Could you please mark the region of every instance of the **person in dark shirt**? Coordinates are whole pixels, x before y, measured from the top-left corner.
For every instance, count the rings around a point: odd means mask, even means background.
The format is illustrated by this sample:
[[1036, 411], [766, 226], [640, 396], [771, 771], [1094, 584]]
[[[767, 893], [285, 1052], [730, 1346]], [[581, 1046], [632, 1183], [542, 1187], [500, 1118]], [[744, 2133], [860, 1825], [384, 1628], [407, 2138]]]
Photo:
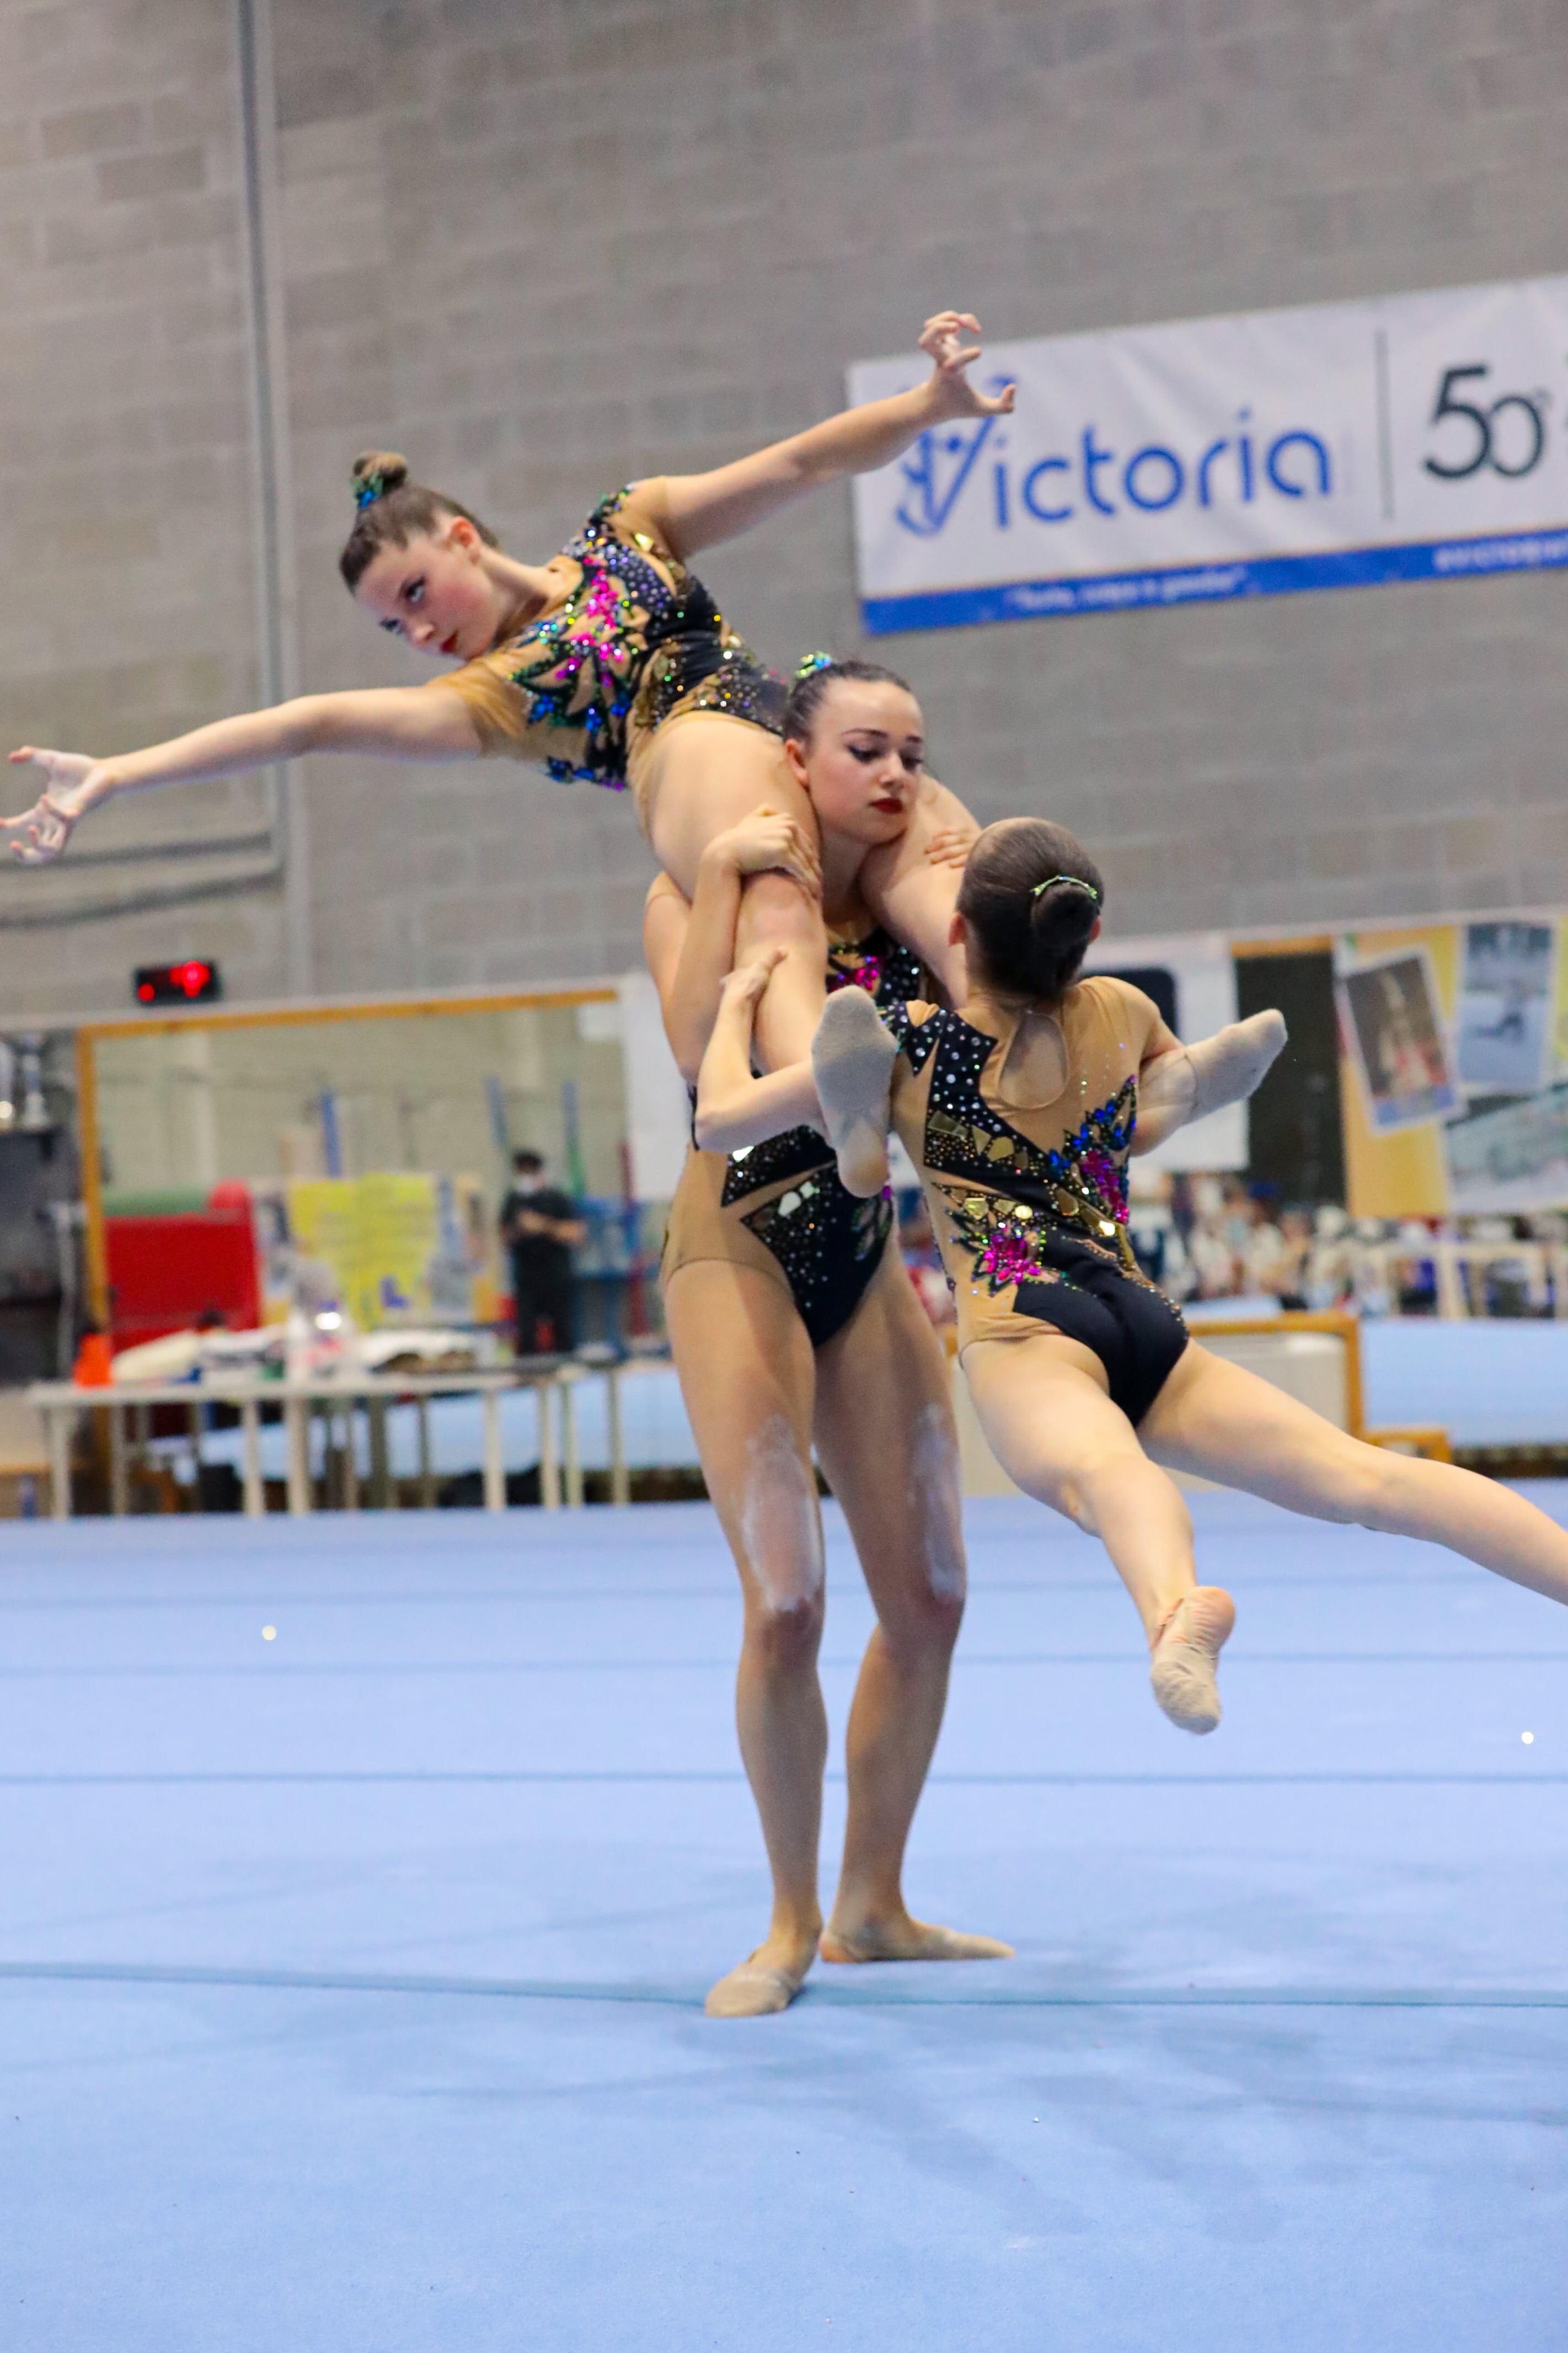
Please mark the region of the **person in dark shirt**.
[[547, 1183], [543, 1158], [536, 1152], [526, 1148], [513, 1155], [514, 1180], [502, 1203], [500, 1217], [500, 1238], [510, 1251], [515, 1307], [516, 1351], [519, 1356], [567, 1352], [574, 1346], [575, 1335], [575, 1282], [571, 1251], [585, 1239], [585, 1227], [569, 1196]]

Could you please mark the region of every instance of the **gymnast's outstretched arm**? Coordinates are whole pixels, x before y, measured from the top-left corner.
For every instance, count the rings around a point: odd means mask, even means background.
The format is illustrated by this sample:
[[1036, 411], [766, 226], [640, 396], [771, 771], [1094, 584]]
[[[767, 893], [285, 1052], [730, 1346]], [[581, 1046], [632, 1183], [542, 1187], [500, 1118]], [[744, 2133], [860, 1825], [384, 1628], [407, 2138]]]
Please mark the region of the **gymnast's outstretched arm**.
[[9, 754], [13, 765], [31, 766], [44, 781], [34, 806], [0, 824], [23, 837], [11, 844], [13, 857], [26, 865], [47, 862], [62, 853], [77, 823], [89, 809], [120, 794], [163, 785], [210, 781], [323, 751], [355, 752], [401, 759], [438, 761], [479, 758], [483, 748], [464, 699], [437, 686], [354, 691], [302, 697], [275, 707], [219, 721], [139, 752], [102, 759], [26, 744]]
[[670, 549], [682, 559], [746, 531], [795, 499], [845, 476], [875, 470], [897, 457], [926, 429], [956, 419], [986, 417], [1011, 412], [1016, 394], [1011, 384], [994, 396], [970, 386], [964, 371], [981, 353], [967, 339], [980, 332], [975, 316], [947, 310], [927, 321], [919, 345], [933, 361], [932, 376], [914, 390], [843, 411], [807, 430], [727, 465], [700, 474], [667, 477], [637, 487], [657, 510]]

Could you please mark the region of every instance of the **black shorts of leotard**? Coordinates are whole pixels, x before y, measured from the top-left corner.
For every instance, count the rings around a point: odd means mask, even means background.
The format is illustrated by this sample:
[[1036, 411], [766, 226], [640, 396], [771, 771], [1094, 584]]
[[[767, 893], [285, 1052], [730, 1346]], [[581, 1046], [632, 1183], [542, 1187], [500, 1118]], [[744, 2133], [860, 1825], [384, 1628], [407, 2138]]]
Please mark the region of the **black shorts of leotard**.
[[895, 1223], [889, 1197], [858, 1199], [843, 1187], [819, 1134], [800, 1128], [730, 1158], [692, 1149], [672, 1203], [661, 1271], [666, 1286], [687, 1263], [718, 1261], [750, 1267], [785, 1289], [815, 1348], [821, 1348], [848, 1324], [880, 1264]]
[[1106, 1257], [1067, 1238], [1037, 1236], [1037, 1260], [1059, 1278], [1047, 1282], [1020, 1281], [1015, 1293], [1015, 1313], [1047, 1324], [1091, 1350], [1105, 1368], [1111, 1398], [1136, 1427], [1149, 1410], [1188, 1345], [1187, 1330], [1178, 1310], [1152, 1284], [1122, 1271]]

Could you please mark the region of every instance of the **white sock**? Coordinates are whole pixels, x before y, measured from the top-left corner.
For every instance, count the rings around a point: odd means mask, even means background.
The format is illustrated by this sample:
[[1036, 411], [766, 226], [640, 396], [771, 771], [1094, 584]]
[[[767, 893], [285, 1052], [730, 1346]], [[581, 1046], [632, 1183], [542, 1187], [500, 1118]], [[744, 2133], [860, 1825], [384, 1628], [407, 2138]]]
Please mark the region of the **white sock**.
[[839, 1176], [848, 1191], [860, 1198], [873, 1198], [888, 1181], [887, 1140], [891, 1066], [897, 1055], [897, 1044], [882, 1023], [868, 992], [848, 986], [829, 997], [813, 1042], [811, 1063], [829, 1140], [837, 1155]]
[[1139, 1087], [1139, 1128], [1143, 1140], [1162, 1141], [1181, 1125], [1252, 1094], [1285, 1045], [1288, 1033], [1282, 1014], [1268, 1008], [1170, 1055]]

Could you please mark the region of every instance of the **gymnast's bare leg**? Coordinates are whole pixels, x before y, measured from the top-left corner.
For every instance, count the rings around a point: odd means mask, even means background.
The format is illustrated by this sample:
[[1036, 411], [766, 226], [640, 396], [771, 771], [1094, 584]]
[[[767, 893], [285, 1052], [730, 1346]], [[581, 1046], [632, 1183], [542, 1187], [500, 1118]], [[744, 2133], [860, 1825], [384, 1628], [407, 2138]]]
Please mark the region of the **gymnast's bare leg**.
[[[639, 771], [651, 846], [661, 865], [689, 901], [695, 897], [700, 857], [710, 841], [763, 807], [795, 821], [807, 840], [818, 839], [817, 821], [809, 797], [789, 771], [779, 738], [723, 713], [697, 712], [668, 722], [651, 739]], [[812, 1039], [826, 1003], [826, 934], [820, 904], [784, 873], [764, 871], [745, 878], [737, 928], [735, 962], [750, 962], [764, 945], [782, 950], [756, 1028], [758, 1055], [770, 1071], [809, 1060]]]
[[946, 1361], [896, 1250], [890, 1246], [856, 1315], [817, 1355], [816, 1442], [825, 1472], [847, 1521], [878, 1616], [858, 1677], [847, 1732], [847, 1817], [839, 1884], [820, 1950], [827, 1962], [1008, 1957], [1013, 1948], [999, 1940], [918, 1921], [907, 1910], [900, 1882], [906, 1842], [942, 1722], [952, 1655], [963, 1614], [966, 1572], [962, 1526], [958, 1451]]
[[816, 1667], [824, 1618], [824, 1553], [811, 1446], [812, 1421], [837, 1418], [831, 1469], [864, 1556], [879, 1619], [857, 1688], [848, 1738], [849, 1821], [831, 1958], [966, 1958], [1007, 1949], [912, 1921], [902, 1901], [900, 1873], [905, 1841], [940, 1725], [952, 1650], [962, 1615], [963, 1553], [956, 1535], [956, 1479], [945, 1398], [931, 1385], [933, 1338], [906, 1320], [920, 1312], [895, 1251], [889, 1250], [849, 1326], [816, 1356], [788, 1293], [765, 1274], [721, 1261], [681, 1266], [667, 1285], [666, 1318], [709, 1489], [741, 1572], [744, 1619], [736, 1700], [740, 1746], [761, 1818], [774, 1890], [764, 1941], [710, 1990], [710, 2015], [758, 2016], [788, 2007], [815, 1959], [823, 1927], [817, 1874], [826, 1722]]

